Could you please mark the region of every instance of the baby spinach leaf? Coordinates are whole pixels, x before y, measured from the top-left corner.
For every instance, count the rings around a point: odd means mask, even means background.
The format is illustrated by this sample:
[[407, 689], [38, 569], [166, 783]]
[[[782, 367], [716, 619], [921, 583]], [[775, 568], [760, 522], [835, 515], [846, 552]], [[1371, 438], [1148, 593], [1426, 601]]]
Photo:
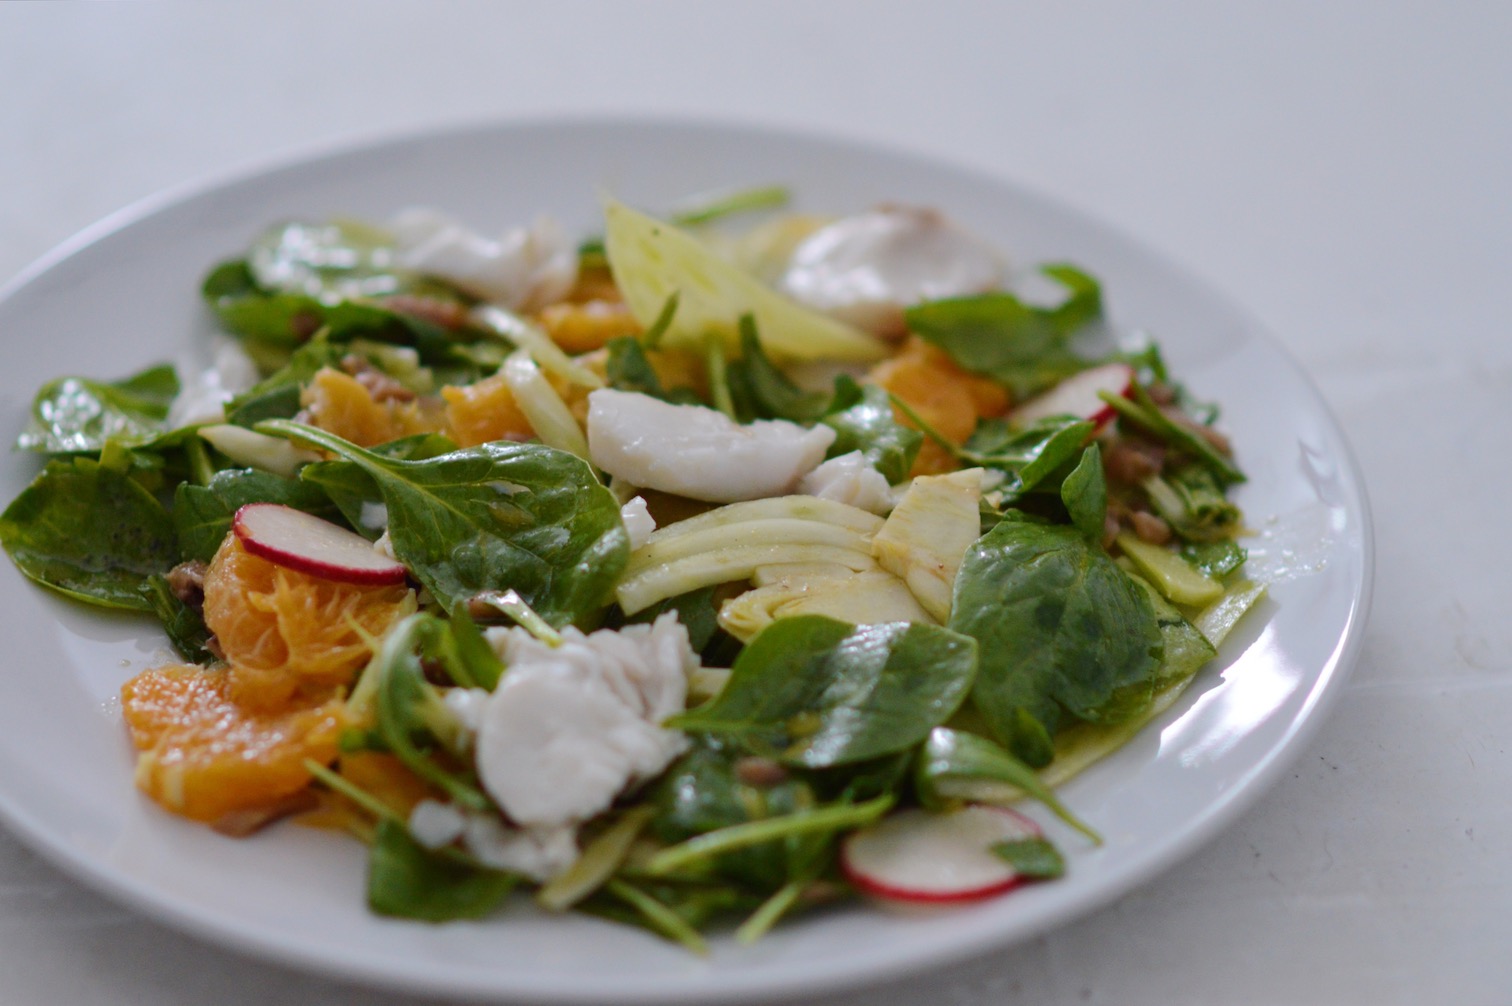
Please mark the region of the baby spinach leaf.
[[367, 884], [368, 905], [376, 914], [434, 922], [480, 918], [495, 910], [518, 882], [513, 875], [464, 862], [424, 848], [412, 839], [403, 825], [387, 818], [378, 822], [374, 844], [370, 851]]
[[955, 584], [950, 627], [979, 641], [980, 666], [971, 698], [996, 735], [1016, 754], [1036, 767], [1044, 764], [1046, 752], [1036, 740], [1034, 726], [1053, 733], [1065, 715], [1100, 723], [1112, 717], [1104, 708], [1125, 688], [1152, 689], [1162, 641], [1149, 598], [1108, 556], [1073, 527], [1003, 521], [967, 551]]
[[999, 842], [991, 846], [992, 851], [1010, 865], [1019, 876], [1031, 879], [1054, 879], [1064, 875], [1065, 865], [1063, 856], [1049, 840], [1042, 837], [1029, 837]]
[[1001, 292], [927, 302], [906, 310], [905, 317], [909, 330], [945, 350], [963, 368], [992, 377], [1010, 389], [1017, 398], [1027, 397], [1087, 366], [1067, 345], [1070, 335], [1101, 314], [1101, 294], [1096, 280], [1072, 265], [1044, 266], [1043, 273], [1068, 289], [1068, 298], [1055, 308], [1033, 307], [1011, 293]]
[[[649, 827], [664, 841], [673, 843], [733, 826], [771, 817], [780, 817], [817, 805], [817, 799], [809, 783], [797, 773], [768, 786], [756, 786], [740, 781], [735, 764], [745, 755], [737, 743], [716, 735], [695, 736], [690, 750], [669, 768], [649, 794], [656, 813]], [[802, 843], [772, 842], [723, 852], [712, 860], [710, 868], [719, 875], [765, 891], [780, 887], [790, 875], [792, 862], [808, 851]]]
[[1100, 449], [1094, 444], [1083, 449], [1080, 461], [1062, 482], [1060, 495], [1074, 526], [1091, 542], [1100, 543], [1105, 535], [1108, 494]]
[[[1173, 682], [1190, 678], [1216, 655], [1216, 649], [1198, 629], [1148, 581], [1139, 576], [1130, 576], [1144, 590], [1151, 603], [1162, 638], [1161, 660], [1156, 676], [1156, 687], [1160, 688]], [[1131, 715], [1143, 710], [1133, 709]]]
[[969, 692], [977, 660], [974, 642], [946, 629], [920, 624], [896, 623], [856, 626], [819, 616], [800, 616], [777, 620], [749, 643], [736, 660], [728, 683], [712, 702], [671, 719], [670, 724], [691, 733], [716, 733], [737, 737], [751, 750], [795, 765], [818, 768], [857, 763], [912, 747], [953, 713]]
[[184, 482], [177, 487], [172, 510], [172, 517], [182, 558], [209, 561], [229, 531], [235, 511], [247, 503], [260, 502], [279, 503], [314, 514], [328, 520], [338, 516], [336, 509], [318, 486], [251, 468], [237, 468], [218, 471], [205, 486]]
[[989, 739], [959, 730], [937, 727], [932, 731], [919, 753], [915, 768], [915, 787], [921, 803], [926, 807], [937, 808], [946, 805], [952, 799], [969, 798], [971, 784], [981, 782], [1000, 784], [1013, 787], [1043, 804], [1066, 823], [1100, 845], [1101, 837], [1072, 813], [1059, 799], [1052, 788], [1043, 782], [1031, 767]]
[[214, 664], [217, 659], [207, 646], [211, 635], [200, 609], [187, 604], [175, 595], [162, 574], [154, 574], [143, 584], [143, 592], [151, 608], [163, 624], [170, 641], [181, 656], [189, 662], [202, 665]]
[[316, 338], [294, 351], [284, 366], [245, 392], [233, 398], [226, 408], [227, 422], [249, 427], [265, 419], [294, 417], [301, 408], [300, 397], [302, 389], [323, 367], [337, 367], [346, 351], [325, 338]]
[[837, 436], [826, 455], [831, 458], [857, 451], [891, 483], [895, 484], [904, 480], [912, 466], [923, 440], [923, 434], [897, 421], [889, 394], [877, 385], [861, 385], [848, 376], [842, 375], [836, 379], [833, 397], [820, 421], [836, 430]]
[[1001, 419], [988, 419], [981, 422], [957, 454], [964, 463], [1001, 470], [1009, 476], [1002, 487], [1006, 500], [1012, 501], [1034, 488], [1068, 464], [1081, 452], [1094, 431], [1095, 425], [1089, 421], [1064, 416], [1043, 418], [1026, 427], [1018, 428]]
[[82, 456], [52, 461], [0, 516], [0, 541], [23, 574], [37, 582], [82, 601], [107, 607], [151, 612], [153, 605], [142, 590], [149, 577], [175, 566], [179, 554], [172, 521], [157, 499], [126, 473]]
[[359, 447], [323, 431], [283, 419], [259, 424], [258, 430], [311, 444], [351, 462], [376, 484], [386, 510], [388, 534], [398, 557], [446, 609], [486, 591], [513, 589], [553, 626], [588, 620], [600, 611], [628, 559], [629, 544], [615, 497], [599, 483], [587, 463], [573, 455], [535, 443], [492, 442], [421, 460], [396, 459]]
[[141, 446], [159, 437], [170, 408], [181, 387], [175, 371], [171, 365], [158, 365], [116, 382], [102, 382], [80, 377], [62, 377], [43, 386], [33, 401], [29, 422], [17, 440], [17, 448], [48, 453], [98, 453], [109, 439], [124, 447]]
[[1232, 539], [1224, 538], [1213, 541], [1190, 543], [1183, 546], [1180, 551], [1182, 557], [1205, 575], [1220, 580], [1227, 577], [1239, 569], [1247, 559], [1247, 551]]

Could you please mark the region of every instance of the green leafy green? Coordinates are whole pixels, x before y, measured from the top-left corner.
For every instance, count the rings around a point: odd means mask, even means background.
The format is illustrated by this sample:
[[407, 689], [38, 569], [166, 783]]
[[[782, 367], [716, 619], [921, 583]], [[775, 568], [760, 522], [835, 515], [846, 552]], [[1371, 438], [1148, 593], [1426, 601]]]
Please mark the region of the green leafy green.
[[[663, 841], [678, 842], [735, 825], [793, 813], [819, 804], [809, 780], [793, 773], [772, 784], [761, 787], [740, 781], [735, 764], [745, 756], [739, 745], [724, 737], [712, 735], [694, 735], [690, 750], [669, 768], [651, 790], [650, 799], [657, 812], [650, 826]], [[704, 865], [719, 876], [762, 890], [776, 890], [793, 874], [795, 865], [809, 854], [808, 847], [801, 842], [777, 841], [725, 851]]]
[[17, 448], [46, 453], [99, 453], [109, 440], [126, 447], [150, 443], [165, 432], [163, 424], [181, 387], [173, 366], [159, 364], [116, 382], [102, 382], [80, 377], [63, 377], [45, 384], [35, 396], [27, 426], [17, 439]]
[[1101, 543], [1105, 533], [1108, 493], [1100, 449], [1094, 444], [1084, 449], [1080, 461], [1062, 483], [1061, 498], [1074, 525], [1090, 542]]
[[748, 644], [736, 661], [729, 681], [714, 701], [673, 718], [670, 724], [690, 733], [716, 733], [739, 738], [748, 749], [809, 769], [852, 764], [910, 748], [951, 715], [969, 692], [976, 662], [974, 642], [948, 630], [921, 624], [896, 623], [856, 626], [819, 616], [799, 616], [777, 620]]
[[1013, 787], [1045, 805], [1063, 821], [1097, 843], [1101, 842], [1100, 836], [1071, 812], [1030, 766], [987, 738], [944, 727], [936, 727], [931, 733], [919, 752], [915, 768], [915, 789], [924, 807], [939, 808], [953, 799], [974, 797], [971, 786], [983, 782]]
[[176, 566], [179, 554], [173, 523], [158, 500], [125, 472], [84, 457], [54, 459], [0, 516], [0, 542], [26, 577], [82, 601], [106, 607], [150, 611], [155, 607], [143, 589], [150, 577]]
[[436, 688], [425, 679], [420, 649], [432, 645], [437, 635], [445, 631], [444, 625], [432, 616], [416, 612], [389, 631], [364, 676], [375, 675], [376, 731], [389, 751], [419, 777], [444, 791], [451, 800], [475, 810], [488, 810], [493, 806], [477, 785], [470, 770], [446, 762], [448, 743], [455, 744], [461, 729]]
[[252, 468], [219, 470], [204, 487], [187, 482], [179, 484], [175, 493], [172, 518], [182, 558], [209, 562], [230, 529], [235, 512], [243, 505], [256, 502], [272, 502], [290, 506], [329, 520], [338, 516], [336, 509], [318, 486], [296, 479], [290, 479]]
[[836, 430], [837, 436], [826, 455], [831, 458], [857, 451], [892, 484], [904, 481], [922, 444], [923, 434], [897, 421], [890, 396], [880, 386], [860, 384], [848, 376], [842, 375], [836, 379], [834, 394], [820, 421]]
[[402, 824], [386, 819], [379, 821], [368, 864], [367, 893], [369, 908], [381, 915], [435, 922], [480, 918], [496, 910], [518, 881], [512, 874], [477, 866], [427, 849], [415, 842]]
[[301, 408], [300, 398], [302, 390], [322, 368], [338, 366], [346, 351], [325, 338], [317, 337], [292, 352], [284, 366], [229, 402], [226, 408], [227, 422], [250, 427], [265, 419], [292, 418]]
[[783, 419], [800, 423], [810, 423], [819, 419], [827, 410], [831, 396], [821, 392], [804, 391], [795, 385], [764, 353], [752, 314], [741, 315], [738, 326], [740, 358], [728, 364], [728, 378], [737, 413], [744, 422], [753, 419]]
[[1035, 488], [1068, 465], [1083, 451], [1096, 426], [1089, 421], [1063, 416], [1041, 419], [1026, 427], [1015, 427], [1001, 419], [983, 420], [961, 448], [951, 448], [963, 463], [995, 469], [1009, 475], [1001, 488], [1006, 500], [1015, 500]]
[[258, 430], [315, 445], [352, 463], [375, 482], [386, 510], [388, 534], [398, 557], [443, 606], [449, 609], [485, 591], [513, 589], [548, 622], [557, 627], [597, 616], [628, 559], [629, 544], [615, 497], [598, 482], [586, 461], [540, 444], [492, 442], [421, 460], [394, 459], [359, 447], [323, 431], [285, 420], [260, 423]]
[[1136, 383], [1132, 386], [1133, 400], [1105, 392], [1099, 396], [1114, 409], [1122, 420], [1162, 440], [1175, 449], [1193, 458], [1210, 472], [1221, 489], [1244, 482], [1245, 476], [1232, 461], [1198, 433], [1164, 414], [1142, 385]]
[[695, 391], [687, 387], [665, 388], [651, 364], [643, 342], [629, 335], [610, 340], [606, 345], [608, 356], [606, 367], [607, 382], [610, 387], [625, 391], [637, 392], [676, 404], [703, 404]]
[[963, 368], [992, 377], [1010, 389], [1018, 399], [1027, 397], [1087, 366], [1068, 346], [1070, 335], [1101, 314], [1101, 293], [1097, 281], [1074, 266], [1059, 264], [1042, 267], [1042, 272], [1069, 290], [1067, 298], [1053, 309], [1029, 305], [1015, 295], [1003, 292], [927, 302], [906, 310], [905, 317], [909, 330], [945, 350]]
[[1229, 576], [1238, 570], [1247, 559], [1247, 550], [1231, 539], [1223, 538], [1212, 541], [1187, 543], [1180, 549], [1181, 557], [1205, 575], [1220, 580]]
[[200, 609], [186, 603], [174, 594], [163, 574], [155, 574], [147, 578], [142, 589], [150, 607], [162, 622], [170, 641], [181, 656], [188, 662], [203, 665], [213, 664], [218, 660], [207, 645], [211, 636]]
[[1152, 694], [1162, 640], [1148, 596], [1108, 556], [1073, 527], [1003, 521], [968, 550], [955, 582], [950, 627], [979, 641], [980, 666], [971, 698], [995, 734], [1019, 757], [1037, 767], [1047, 759], [1039, 732], [1054, 732], [1065, 716], [1101, 723], [1124, 713], [1130, 691]]
[[1225, 497], [1217, 479], [1210, 469], [1202, 464], [1187, 464], [1172, 467], [1162, 476], [1150, 476], [1142, 484], [1156, 513], [1166, 520], [1180, 537], [1189, 542], [1220, 542], [1228, 539], [1238, 530], [1241, 518], [1239, 508]]
[[1054, 879], [1064, 875], [1066, 867], [1064, 858], [1050, 841], [1042, 837], [1029, 837], [995, 843], [991, 848], [993, 852], [1008, 863], [1019, 876], [1031, 879]]

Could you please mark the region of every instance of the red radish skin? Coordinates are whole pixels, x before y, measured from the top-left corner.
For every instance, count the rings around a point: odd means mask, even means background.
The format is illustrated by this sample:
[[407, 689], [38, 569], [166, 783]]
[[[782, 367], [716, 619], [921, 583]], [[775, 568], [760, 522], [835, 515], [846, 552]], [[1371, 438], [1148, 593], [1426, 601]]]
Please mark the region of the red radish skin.
[[971, 805], [954, 811], [939, 814], [913, 808], [888, 817], [875, 826], [849, 835], [843, 842], [839, 859], [842, 872], [859, 891], [882, 899], [911, 904], [958, 904], [1000, 895], [1025, 882], [1012, 866], [991, 851], [990, 846], [998, 842], [1042, 836], [1038, 824], [1011, 809], [984, 805]]
[[1010, 417], [1016, 424], [1026, 425], [1051, 416], [1070, 415], [1095, 422], [1098, 432], [1114, 418], [1115, 410], [1099, 396], [1103, 392], [1123, 397], [1131, 395], [1134, 378], [1134, 369], [1125, 363], [1109, 363], [1083, 371], [1066, 378], [1054, 387], [1023, 403], [1011, 412]]
[[233, 518], [233, 530], [246, 551], [284, 567], [330, 580], [361, 585], [384, 585], [402, 583], [408, 576], [407, 568], [376, 550], [371, 542], [356, 533], [297, 509], [275, 503], [252, 503], [240, 507]]

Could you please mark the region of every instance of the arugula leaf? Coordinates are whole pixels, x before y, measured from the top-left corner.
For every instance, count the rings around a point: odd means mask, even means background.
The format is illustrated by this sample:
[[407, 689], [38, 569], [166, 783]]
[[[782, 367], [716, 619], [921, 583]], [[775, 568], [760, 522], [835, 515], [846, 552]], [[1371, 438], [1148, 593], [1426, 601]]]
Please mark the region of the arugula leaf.
[[115, 382], [102, 382], [80, 377], [65, 377], [50, 382], [41, 388], [33, 401], [29, 422], [15, 443], [19, 449], [50, 453], [97, 453], [103, 449], [108, 439], [127, 447], [144, 446], [164, 433], [163, 424], [181, 387], [173, 366], [157, 365]]
[[485, 591], [512, 589], [553, 626], [586, 621], [599, 612], [628, 560], [629, 546], [616, 498], [598, 482], [587, 463], [571, 454], [534, 443], [491, 442], [422, 460], [395, 459], [354, 445], [324, 431], [285, 420], [260, 423], [257, 430], [310, 444], [351, 462], [376, 484], [386, 510], [388, 532], [398, 557], [443, 606], [448, 609]]
[[751, 641], [737, 658], [728, 683], [712, 702], [673, 718], [669, 724], [690, 733], [717, 733], [739, 738], [752, 752], [774, 756], [789, 764], [818, 768], [858, 763], [912, 747], [953, 713], [968, 694], [977, 662], [974, 641], [945, 629], [921, 624], [895, 623], [855, 626], [820, 616], [798, 616], [777, 620]]
[[738, 320], [740, 358], [728, 364], [728, 378], [740, 419], [783, 419], [799, 423], [810, 423], [817, 420], [828, 410], [829, 396], [821, 392], [811, 392], [800, 389], [773, 363], [763, 350], [753, 315], [745, 314]]
[[416, 612], [390, 630], [365, 673], [376, 675], [376, 731], [387, 749], [418, 777], [439, 788], [453, 801], [474, 810], [487, 811], [493, 806], [469, 773], [452, 769], [433, 759], [429, 753], [461, 730], [435, 688], [425, 679], [419, 648], [433, 645], [445, 625], [432, 616]]
[[642, 342], [631, 336], [624, 336], [609, 340], [606, 344], [608, 355], [606, 366], [607, 383], [611, 388], [640, 393], [676, 404], [702, 404], [701, 398], [690, 388], [680, 387], [666, 390], [652, 366]]
[[955, 362], [966, 369], [992, 377], [1010, 389], [1017, 398], [1026, 398], [1087, 366], [1067, 345], [1070, 335], [1101, 314], [1101, 293], [1097, 281], [1072, 265], [1058, 264], [1041, 267], [1044, 274], [1068, 289], [1068, 298], [1055, 308], [1032, 307], [1013, 294], [1002, 292], [925, 302], [904, 312], [909, 330], [945, 350]]
[[892, 484], [904, 481], [912, 466], [923, 440], [923, 434], [897, 421], [891, 401], [885, 389], [875, 385], [861, 385], [845, 374], [836, 378], [834, 394], [820, 421], [836, 430], [837, 436], [826, 455], [831, 458], [857, 451]]
[[1095, 722], [1107, 722], [1124, 710], [1127, 688], [1152, 692], [1162, 640], [1148, 596], [1108, 556], [1073, 527], [1004, 521], [981, 538], [966, 554], [955, 583], [950, 628], [977, 639], [981, 662], [971, 698], [994, 732], [1018, 756], [1038, 768], [1048, 760], [1041, 734], [1055, 731], [1065, 715]]
[[155, 497], [124, 472], [84, 457], [54, 459], [0, 516], [0, 542], [24, 575], [73, 598], [106, 607], [152, 612], [153, 604], [142, 590], [151, 576], [172, 568], [179, 560], [173, 522]]
[[494, 911], [516, 885], [518, 879], [510, 874], [473, 865], [426, 849], [412, 839], [403, 825], [387, 818], [378, 822], [368, 866], [367, 897], [369, 906], [376, 914], [435, 922], [480, 918]]

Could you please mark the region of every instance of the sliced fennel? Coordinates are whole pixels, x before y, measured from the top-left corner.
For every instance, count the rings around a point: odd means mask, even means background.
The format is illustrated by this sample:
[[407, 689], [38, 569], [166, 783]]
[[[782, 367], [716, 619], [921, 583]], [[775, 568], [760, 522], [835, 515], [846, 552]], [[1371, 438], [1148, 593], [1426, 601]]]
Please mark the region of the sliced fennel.
[[548, 446], [567, 451], [584, 459], [589, 459], [588, 443], [581, 428], [561, 396], [546, 378], [541, 369], [525, 349], [519, 349], [505, 359], [500, 371], [516, 403], [542, 442]]
[[942, 624], [949, 618], [954, 580], [966, 551], [981, 535], [979, 506], [983, 469], [974, 468], [937, 476], [916, 477], [873, 540], [873, 552], [880, 566], [903, 579], [926, 611]]
[[882, 527], [882, 519], [853, 506], [796, 494], [731, 504], [654, 531], [646, 545], [633, 553], [615, 595], [628, 615], [666, 598], [711, 585], [753, 578], [758, 569], [775, 565], [819, 562], [855, 573], [877, 568], [871, 553], [873, 535]]
[[[816, 575], [794, 574], [773, 579], [726, 602], [719, 611], [719, 623], [728, 633], [747, 643], [776, 619], [801, 615], [823, 615], [856, 625], [907, 621], [924, 624], [937, 624], [900, 578], [880, 568], [853, 574], [841, 567], [839, 574], [827, 572]], [[752, 579], [761, 579], [762, 569]]]
[[719, 334], [730, 352], [739, 352], [738, 323], [742, 315], [752, 315], [768, 353], [792, 360], [872, 361], [887, 355], [887, 344], [849, 325], [813, 311], [787, 299], [686, 232], [610, 198], [605, 200], [606, 250], [614, 279], [636, 320], [648, 327], [658, 316], [670, 295], [679, 294], [679, 308], [662, 341], [666, 345], [699, 348], [709, 333]]

